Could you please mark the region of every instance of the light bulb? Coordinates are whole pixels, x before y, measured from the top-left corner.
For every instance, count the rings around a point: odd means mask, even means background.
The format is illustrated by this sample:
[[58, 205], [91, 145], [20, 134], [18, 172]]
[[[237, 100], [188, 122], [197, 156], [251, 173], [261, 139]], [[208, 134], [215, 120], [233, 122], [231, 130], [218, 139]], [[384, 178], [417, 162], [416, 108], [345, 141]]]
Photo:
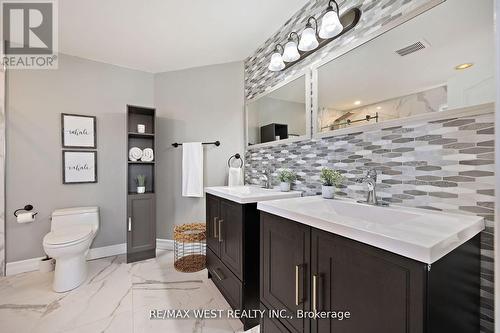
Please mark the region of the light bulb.
[[292, 62], [296, 61], [301, 58], [297, 48], [297, 44], [293, 41], [289, 41], [285, 46], [283, 55], [282, 57], [284, 62]]
[[338, 13], [332, 10], [330, 10], [323, 16], [321, 28], [319, 33], [319, 37], [323, 39], [329, 39], [338, 36], [342, 32], [344, 28], [340, 21]]
[[271, 61], [268, 68], [269, 68], [270, 71], [280, 71], [284, 69], [285, 67], [285, 65], [282, 56], [279, 52], [276, 52], [272, 55], [271, 60]]
[[316, 33], [314, 29], [313, 28], [309, 26], [302, 33], [298, 47], [299, 49], [300, 50], [305, 52], [314, 50], [315, 49], [319, 46], [319, 43], [316, 37]]

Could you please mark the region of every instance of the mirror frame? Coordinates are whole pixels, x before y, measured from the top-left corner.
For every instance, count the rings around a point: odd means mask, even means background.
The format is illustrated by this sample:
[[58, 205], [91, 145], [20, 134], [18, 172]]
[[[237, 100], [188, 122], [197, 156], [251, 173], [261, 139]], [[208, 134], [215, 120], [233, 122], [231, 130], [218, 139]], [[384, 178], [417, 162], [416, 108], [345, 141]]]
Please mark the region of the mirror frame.
[[[304, 68], [303, 70], [296, 74], [290, 76], [278, 84], [253, 98], [245, 101], [245, 150], [257, 148], [268, 147], [274, 146], [312, 139], [312, 128], [311, 124], [312, 116], [311, 100], [312, 90], [312, 78], [310, 68]], [[282, 140], [256, 144], [251, 146], [248, 145], [248, 122], [249, 104], [255, 102], [260, 99], [285, 86], [291, 82], [303, 78], [305, 81], [305, 110], [304, 114], [306, 125], [306, 134], [300, 136]]]
[[[318, 95], [319, 87], [318, 72], [321, 67], [331, 62], [368, 43], [393, 29], [398, 27], [418, 16], [447, 1], [448, 0], [431, 0], [426, 4], [384, 26], [373, 33], [354, 42], [350, 43], [344, 47], [332, 52], [331, 54], [315, 63], [311, 67], [311, 76], [312, 92], [311, 111], [312, 139], [318, 139], [371, 130], [399, 125], [402, 122], [419, 121], [423, 119], [430, 119], [447, 117], [451, 114], [459, 114], [465, 111], [462, 109], [453, 109], [441, 112], [438, 115], [433, 113], [413, 116], [386, 121], [373, 124], [368, 124], [353, 127], [327, 131], [322, 132], [318, 131]], [[474, 109], [478, 108], [474, 106], [469, 108]]]

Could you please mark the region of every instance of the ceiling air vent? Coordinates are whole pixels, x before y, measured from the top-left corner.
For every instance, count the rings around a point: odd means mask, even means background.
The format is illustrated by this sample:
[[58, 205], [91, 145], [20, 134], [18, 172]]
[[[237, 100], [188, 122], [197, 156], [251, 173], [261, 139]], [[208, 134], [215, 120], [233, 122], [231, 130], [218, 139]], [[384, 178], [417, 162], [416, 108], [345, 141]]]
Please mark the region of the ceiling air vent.
[[427, 48], [429, 47], [429, 44], [427, 42], [423, 41], [419, 41], [413, 44], [395, 51], [398, 55], [402, 56], [406, 56], [410, 54], [414, 53]]

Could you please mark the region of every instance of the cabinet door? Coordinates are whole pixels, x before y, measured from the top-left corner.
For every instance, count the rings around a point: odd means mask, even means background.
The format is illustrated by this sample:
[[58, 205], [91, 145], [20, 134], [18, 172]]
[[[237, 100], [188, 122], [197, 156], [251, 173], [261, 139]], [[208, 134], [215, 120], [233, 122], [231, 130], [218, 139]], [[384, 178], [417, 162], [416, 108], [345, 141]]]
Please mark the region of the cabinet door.
[[322, 319], [311, 321], [312, 332], [365, 333], [424, 333], [424, 306], [426, 265], [379, 249], [321, 231], [312, 230], [312, 252], [311, 256], [312, 264], [312, 288], [317, 294], [310, 297], [317, 302], [310, 306], [318, 311], [350, 311], [351, 319], [338, 320]]
[[220, 199], [216, 197], [211, 195], [207, 195], [206, 200], [206, 215], [207, 241], [207, 245], [218, 257], [220, 254], [220, 245], [218, 233], [218, 221], [220, 217]]
[[[265, 213], [261, 213], [261, 271], [260, 294], [261, 302], [271, 310], [287, 310], [289, 314], [295, 316], [297, 310], [309, 311], [310, 305], [310, 228], [295, 222]], [[309, 321], [305, 319], [291, 318], [281, 320], [291, 332], [310, 332]]]
[[243, 280], [243, 252], [243, 206], [239, 204], [224, 200], [220, 200], [220, 218], [218, 223], [221, 243], [220, 250], [220, 260], [241, 280]]
[[129, 254], [152, 250], [156, 248], [155, 198], [154, 194], [142, 194], [138, 195], [129, 195], [128, 198], [127, 245], [127, 253]]

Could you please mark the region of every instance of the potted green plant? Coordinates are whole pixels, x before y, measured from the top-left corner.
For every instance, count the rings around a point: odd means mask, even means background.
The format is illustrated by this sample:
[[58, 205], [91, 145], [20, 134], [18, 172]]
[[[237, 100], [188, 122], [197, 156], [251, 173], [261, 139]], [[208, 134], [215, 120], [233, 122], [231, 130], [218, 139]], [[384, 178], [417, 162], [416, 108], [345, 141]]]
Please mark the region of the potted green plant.
[[284, 170], [279, 171], [278, 176], [280, 183], [280, 188], [282, 192], [286, 192], [290, 191], [291, 187], [291, 185], [297, 178], [296, 174], [290, 170], [286, 169], [282, 169]]
[[335, 170], [328, 168], [323, 168], [320, 175], [320, 179], [322, 183], [322, 197], [328, 199], [334, 199], [335, 188], [341, 185], [344, 181], [344, 176], [339, 172]]
[[146, 180], [146, 176], [141, 174], [140, 174], [136, 176], [137, 184], [137, 193], [140, 194], [146, 193], [145, 192], [146, 186], [145, 188]]

